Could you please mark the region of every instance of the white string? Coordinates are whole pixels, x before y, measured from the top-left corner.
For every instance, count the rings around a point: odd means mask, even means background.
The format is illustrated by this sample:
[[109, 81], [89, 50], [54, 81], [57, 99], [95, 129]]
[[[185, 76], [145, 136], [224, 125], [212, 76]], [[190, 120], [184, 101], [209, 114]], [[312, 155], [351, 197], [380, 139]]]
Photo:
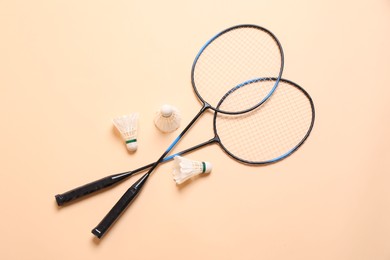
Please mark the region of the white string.
[[[243, 160], [254, 162], [267, 162], [279, 157], [288, 153], [300, 143], [310, 128], [313, 117], [311, 104], [308, 98], [300, 89], [285, 81], [281, 81], [272, 96], [260, 107], [250, 112], [240, 115], [228, 115], [218, 114], [216, 121], [217, 132], [224, 147], [235, 156]], [[241, 88], [227, 97], [225, 101], [227, 101], [231, 98], [235, 99], [235, 96], [241, 96], [243, 92], [253, 95], [260, 91], [265, 82], [260, 81]], [[225, 102], [223, 102], [220, 106], [222, 110]], [[272, 80], [267, 83], [272, 84]]]
[[[208, 103], [215, 108], [220, 100], [229, 90], [246, 81], [257, 78], [278, 78], [282, 69], [282, 57], [281, 48], [276, 39], [266, 31], [256, 27], [239, 27], [229, 31], [219, 36], [206, 47], [201, 54], [196, 63], [193, 75], [196, 89], [201, 97]], [[229, 101], [224, 107], [224, 110], [228, 112], [240, 112], [252, 108], [261, 102], [270, 92], [273, 86], [271, 86], [268, 90], [264, 90], [256, 96], [246, 92], [242, 92], [239, 97], [235, 98], [234, 102]]]

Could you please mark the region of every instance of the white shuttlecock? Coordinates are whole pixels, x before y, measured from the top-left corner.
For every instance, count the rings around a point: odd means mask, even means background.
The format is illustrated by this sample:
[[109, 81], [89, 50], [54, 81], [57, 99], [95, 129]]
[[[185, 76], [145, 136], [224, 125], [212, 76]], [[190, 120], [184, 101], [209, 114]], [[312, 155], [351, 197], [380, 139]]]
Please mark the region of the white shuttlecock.
[[176, 183], [180, 184], [184, 182], [194, 176], [204, 173], [210, 173], [212, 169], [212, 164], [208, 162], [203, 162], [190, 160], [183, 157], [178, 156], [174, 156], [174, 160], [173, 177]]
[[154, 121], [156, 127], [161, 131], [165, 133], [169, 133], [179, 128], [181, 121], [181, 117], [180, 113], [177, 108], [174, 107], [170, 105], [163, 105], [160, 109], [156, 114]]
[[132, 152], [136, 151], [138, 147], [137, 139], [139, 114], [137, 113], [132, 113], [132, 114], [120, 116], [113, 119], [113, 123], [117, 129], [120, 133], [126, 144], [128, 150]]

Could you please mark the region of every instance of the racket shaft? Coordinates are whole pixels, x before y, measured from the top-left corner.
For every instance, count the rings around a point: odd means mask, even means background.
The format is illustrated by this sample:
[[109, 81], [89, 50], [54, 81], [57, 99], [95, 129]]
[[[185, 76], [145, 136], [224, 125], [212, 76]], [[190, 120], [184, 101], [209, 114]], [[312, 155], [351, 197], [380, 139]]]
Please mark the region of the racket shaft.
[[[73, 189], [64, 193], [55, 195], [56, 203], [57, 201], [58, 206], [61, 206], [76, 199], [80, 198], [87, 195], [109, 187], [122, 181], [137, 173], [138, 173], [152, 167], [155, 163], [151, 163], [135, 170], [117, 174], [111, 175], [95, 181]], [[195, 150], [199, 148], [212, 143], [216, 141], [216, 138], [215, 138], [192, 147], [170, 156], [164, 158], [163, 163], [172, 160], [176, 156], [185, 154]]]
[[101, 238], [127, 207], [135, 198], [140, 192], [142, 187], [150, 175], [147, 173], [140, 179], [131, 186], [119, 200], [109, 212], [98, 225], [91, 232], [99, 238]]

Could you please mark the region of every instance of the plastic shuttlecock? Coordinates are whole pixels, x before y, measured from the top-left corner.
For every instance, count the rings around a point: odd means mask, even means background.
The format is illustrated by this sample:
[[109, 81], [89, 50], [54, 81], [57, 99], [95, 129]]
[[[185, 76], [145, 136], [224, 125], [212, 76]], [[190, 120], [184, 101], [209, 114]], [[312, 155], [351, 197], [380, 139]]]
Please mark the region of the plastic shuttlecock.
[[180, 184], [186, 181], [192, 177], [203, 173], [210, 173], [212, 169], [212, 164], [208, 162], [195, 161], [187, 159], [183, 157], [178, 156], [174, 156], [174, 160], [173, 177], [176, 183]]
[[174, 131], [179, 128], [181, 120], [181, 115], [177, 108], [174, 107], [170, 105], [163, 105], [157, 112], [154, 121], [156, 127], [161, 131], [165, 133], [169, 133]]
[[139, 114], [137, 113], [132, 113], [132, 114], [120, 116], [113, 119], [113, 123], [117, 129], [120, 133], [126, 144], [128, 150], [132, 152], [136, 151], [138, 147], [137, 139]]

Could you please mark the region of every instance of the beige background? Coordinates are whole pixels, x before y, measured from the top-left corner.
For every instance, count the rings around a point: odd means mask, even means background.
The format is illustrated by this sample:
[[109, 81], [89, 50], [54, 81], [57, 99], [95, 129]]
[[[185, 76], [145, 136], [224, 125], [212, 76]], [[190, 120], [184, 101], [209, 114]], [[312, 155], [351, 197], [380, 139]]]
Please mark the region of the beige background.
[[[389, 78], [390, 60], [390, 0], [312, 1], [308, 0], [240, 1], [205, 0], [187, 1], [22, 1], [0, 0], [0, 7], [0, 170], [1, 176], [0, 259], [328, 259], [379, 260], [390, 259], [390, 194], [389, 190], [390, 130]], [[211, 174], [178, 188], [171, 179], [171, 163], [160, 166], [136, 201], [101, 241], [95, 240], [90, 232], [133, 181], [128, 181], [110, 190], [63, 208], [56, 207], [54, 195], [109, 174], [133, 169], [157, 159], [177, 133], [162, 136], [153, 126], [154, 111], [163, 103], [173, 104], [182, 110], [184, 125], [199, 111], [200, 105], [192, 91], [190, 83], [190, 69], [194, 57], [203, 43], [220, 30], [241, 23], [254, 23], [268, 28], [277, 35], [285, 51], [285, 78], [295, 81], [308, 90], [316, 105], [317, 119], [313, 133], [305, 145], [291, 157], [275, 165], [264, 167], [248, 167], [231, 160], [215, 145], [198, 151], [187, 157], [214, 162], [214, 169]], [[115, 116], [134, 111], [141, 112], [138, 152], [131, 156], [112, 127], [111, 119]], [[174, 151], [177, 151], [212, 137], [210, 115], [205, 115]]]

